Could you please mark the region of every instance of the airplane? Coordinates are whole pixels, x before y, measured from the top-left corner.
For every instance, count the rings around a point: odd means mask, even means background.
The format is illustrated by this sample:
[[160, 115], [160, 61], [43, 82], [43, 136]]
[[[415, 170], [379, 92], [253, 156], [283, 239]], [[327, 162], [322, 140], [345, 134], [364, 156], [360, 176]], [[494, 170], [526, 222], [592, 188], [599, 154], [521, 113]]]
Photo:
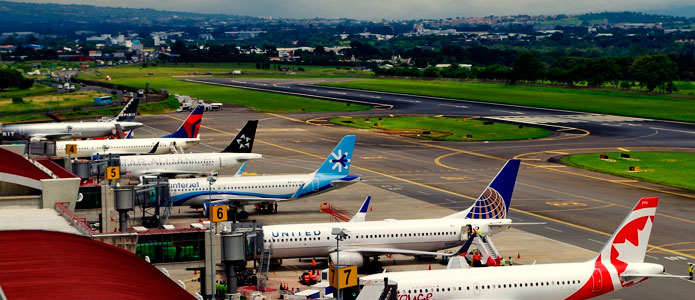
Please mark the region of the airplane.
[[243, 210], [243, 206], [260, 203], [289, 201], [343, 187], [361, 180], [358, 176], [349, 175], [349, 169], [356, 138], [353, 134], [344, 137], [316, 171], [306, 174], [273, 175], [265, 176], [242, 176], [240, 171], [236, 176], [222, 177], [217, 178], [215, 183], [210, 185], [207, 178], [179, 179], [169, 180], [170, 190], [170, 198], [175, 206], [188, 206], [196, 208], [207, 206], [211, 203], [228, 203], [235, 212], [238, 207], [242, 209], [237, 216], [241, 219], [248, 219], [248, 213]]
[[[659, 198], [652, 197], [640, 199], [596, 257], [586, 262], [530, 265], [517, 265], [509, 267], [466, 268], [385, 273], [366, 276], [360, 280], [365, 287], [378, 285], [382, 289], [386, 280], [397, 285], [397, 296], [399, 300], [433, 299], [440, 300], [486, 299], [542, 300], [547, 299], [588, 299], [639, 283], [651, 277], [662, 277], [683, 278], [688, 277], [665, 274], [663, 265], [643, 262]], [[357, 299], [371, 299], [364, 288], [365, 296], [361, 298], [362, 291]]]
[[[193, 111], [175, 132], [159, 138], [125, 139], [95, 140], [71, 141], [60, 141], [56, 142], [56, 157], [94, 157], [95, 155], [112, 154], [160, 154], [169, 153], [173, 150], [185, 150], [194, 146], [200, 142], [199, 135], [199, 130], [203, 113], [203, 107], [199, 106]], [[75, 144], [77, 153], [70, 155], [66, 154], [66, 145]]]
[[145, 155], [122, 156], [120, 159], [121, 177], [136, 178], [143, 176], [164, 175], [171, 176], [210, 173], [223, 169], [231, 167], [249, 160], [262, 158], [262, 154], [251, 153], [252, 148], [258, 121], [252, 120], [247, 122], [237, 135], [224, 150], [218, 153], [199, 153], [177, 154]]
[[7, 124], [2, 126], [2, 135], [4, 140], [12, 141], [29, 140], [33, 141], [46, 140], [61, 140], [75, 138], [95, 138], [109, 136], [115, 136], [120, 131], [125, 131], [140, 127], [144, 124], [134, 121], [133, 122], [139, 102], [137, 99], [130, 100], [114, 120], [107, 122], [92, 121], [80, 122], [40, 123], [14, 124]]
[[430, 256], [441, 253], [432, 252], [461, 245], [468, 239], [468, 228], [479, 227], [485, 234], [492, 234], [508, 229], [513, 225], [511, 219], [507, 218], [508, 211], [520, 164], [519, 159], [510, 159], [502, 168], [473, 204], [465, 210], [441, 218], [431, 219], [367, 221], [362, 222], [273, 225], [262, 227], [265, 233], [264, 244], [266, 249], [272, 249], [272, 257], [278, 259], [289, 258], [322, 257], [328, 256], [331, 261], [337, 261], [335, 236], [331, 233], [333, 228], [339, 227], [349, 232], [340, 244], [340, 264], [362, 266], [372, 257], [378, 265], [378, 255], [389, 254], [400, 254], [418, 256]]

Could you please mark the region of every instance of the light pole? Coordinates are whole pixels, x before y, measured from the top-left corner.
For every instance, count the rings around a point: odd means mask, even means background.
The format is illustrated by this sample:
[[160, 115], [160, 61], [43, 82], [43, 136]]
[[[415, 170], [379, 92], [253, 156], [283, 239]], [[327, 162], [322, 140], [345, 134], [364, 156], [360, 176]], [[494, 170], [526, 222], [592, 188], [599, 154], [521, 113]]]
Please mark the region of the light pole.
[[339, 242], [347, 237], [350, 232], [344, 228], [332, 228], [332, 235], [335, 235], [336, 243], [336, 264], [335, 268], [336, 272], [336, 291], [337, 299], [340, 300], [342, 299], [342, 294], [340, 288], [339, 290], [340, 284], [340, 280], [339, 276], [340, 272], [339, 270], [340, 266]]
[[[210, 271], [212, 275], [210, 282], [210, 300], [214, 299], [215, 292], [215, 281], [214, 254], [213, 237], [213, 233], [212, 222], [210, 222], [209, 230], [210, 232], [209, 236], [210, 240], [210, 262], [211, 260], [210, 267], [211, 267]], [[206, 177], [209, 184], [209, 203], [212, 203], [211, 200], [212, 191], [211, 186], [217, 179], [214, 173]], [[208, 215], [212, 212], [208, 211]]]

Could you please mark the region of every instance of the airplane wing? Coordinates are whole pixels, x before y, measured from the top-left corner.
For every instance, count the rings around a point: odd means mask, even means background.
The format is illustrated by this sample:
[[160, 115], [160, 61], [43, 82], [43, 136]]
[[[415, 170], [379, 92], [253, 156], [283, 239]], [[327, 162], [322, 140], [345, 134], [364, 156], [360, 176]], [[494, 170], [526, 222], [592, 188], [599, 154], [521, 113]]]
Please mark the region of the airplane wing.
[[197, 175], [204, 174], [200, 172], [186, 171], [179, 171], [167, 170], [153, 169], [149, 169], [140, 176], [162, 176], [170, 178], [173, 178], [179, 175]]
[[34, 134], [29, 137], [32, 140], [62, 140], [72, 138], [72, 134], [70, 133], [51, 133], [47, 134]]
[[[340, 247], [340, 251], [356, 252], [365, 255], [397, 254], [410, 255], [416, 255], [439, 256], [449, 256], [454, 255], [450, 253], [440, 252], [432, 252], [424, 251], [410, 250], [390, 248], [368, 247], [356, 247], [344, 246]], [[331, 252], [335, 251], [335, 249], [332, 249]]]
[[260, 203], [267, 202], [281, 202], [289, 200], [285, 198], [268, 198], [248, 196], [231, 195], [219, 194], [213, 194], [211, 203], [219, 203], [238, 202], [243, 205], [247, 205]]

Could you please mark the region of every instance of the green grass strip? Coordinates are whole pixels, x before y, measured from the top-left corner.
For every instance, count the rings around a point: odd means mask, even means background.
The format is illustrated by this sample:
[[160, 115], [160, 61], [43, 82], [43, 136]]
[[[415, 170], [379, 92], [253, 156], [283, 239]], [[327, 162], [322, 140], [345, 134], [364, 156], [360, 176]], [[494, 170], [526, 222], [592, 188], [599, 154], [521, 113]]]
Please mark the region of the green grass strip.
[[[670, 186], [688, 189], [695, 190], [695, 157], [695, 153], [663, 152], [613, 152], [611, 153], [600, 153], [578, 154], [563, 157], [561, 161], [571, 166], [608, 174]], [[631, 158], [621, 158], [620, 154], [627, 154]], [[630, 167], [639, 167], [638, 171], [630, 171]], [[608, 155], [608, 159], [601, 159], [600, 154]]]
[[407, 80], [391, 79], [376, 79], [344, 82], [327, 82], [320, 85], [420, 95], [500, 103], [598, 113], [680, 121], [695, 122], [695, 100], [674, 97], [584, 89], [561, 88], [557, 87], [496, 84], [473, 82]]
[[331, 119], [329, 123], [340, 125], [365, 129], [383, 130], [402, 135], [420, 139], [448, 141], [491, 141], [514, 140], [542, 138], [549, 136], [552, 132], [539, 128], [514, 125], [503, 123], [485, 121], [467, 118], [421, 117], [391, 117], [351, 118], [342, 117]]

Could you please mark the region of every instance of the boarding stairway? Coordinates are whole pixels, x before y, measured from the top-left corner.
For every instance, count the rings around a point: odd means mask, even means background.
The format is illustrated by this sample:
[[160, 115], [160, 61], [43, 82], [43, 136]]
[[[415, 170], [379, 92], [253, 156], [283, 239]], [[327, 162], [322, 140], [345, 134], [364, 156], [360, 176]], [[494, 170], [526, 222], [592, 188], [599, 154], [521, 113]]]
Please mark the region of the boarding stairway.
[[352, 214], [346, 210], [340, 208], [328, 202], [323, 202], [320, 207], [320, 211], [331, 215], [331, 222], [346, 222], [350, 220], [352, 216]]
[[483, 237], [478, 237], [473, 240], [473, 244], [475, 244], [480, 251], [482, 256], [482, 261], [488, 261], [488, 257], [496, 261], [499, 256], [499, 253], [493, 243], [489, 236], [481, 236]]
[[261, 276], [257, 276], [257, 290], [264, 291], [267, 286], [267, 281], [268, 283], [269, 276], [268, 276], [273, 249], [272, 248], [272, 242], [269, 249], [264, 248], [259, 260], [258, 268], [257, 273]]

